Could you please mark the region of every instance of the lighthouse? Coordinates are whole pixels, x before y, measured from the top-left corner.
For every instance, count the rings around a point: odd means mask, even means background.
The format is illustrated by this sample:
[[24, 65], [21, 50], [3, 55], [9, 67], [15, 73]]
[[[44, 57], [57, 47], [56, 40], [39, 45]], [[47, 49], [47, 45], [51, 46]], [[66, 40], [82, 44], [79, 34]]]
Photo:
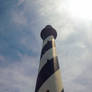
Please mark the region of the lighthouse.
[[64, 90], [62, 82], [61, 74], [58, 60], [58, 57], [56, 53], [56, 49], [55, 40], [57, 36], [57, 32], [56, 31], [52, 26], [48, 25], [42, 30], [40, 35], [43, 41], [43, 44], [41, 52], [40, 61], [38, 73], [37, 79], [36, 83], [35, 92], [64, 92]]

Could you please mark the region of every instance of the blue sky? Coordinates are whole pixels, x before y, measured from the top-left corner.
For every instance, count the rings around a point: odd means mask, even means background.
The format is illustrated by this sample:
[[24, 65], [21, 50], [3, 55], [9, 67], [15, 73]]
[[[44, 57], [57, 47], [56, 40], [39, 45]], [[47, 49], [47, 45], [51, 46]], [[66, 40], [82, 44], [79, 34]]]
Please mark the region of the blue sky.
[[91, 86], [92, 84], [92, 72], [91, 74], [92, 66], [92, 30], [91, 32], [92, 26], [92, 20], [88, 21], [83, 19], [79, 19], [72, 17], [71, 13], [67, 12], [68, 11], [66, 6], [67, 4], [67, 0], [37, 0], [0, 0], [0, 92], [34, 92], [37, 75], [38, 68], [39, 64], [40, 54], [42, 46], [42, 41], [40, 37], [40, 33], [43, 28], [47, 25], [49, 24], [51, 25], [57, 30], [58, 36], [56, 40], [56, 44], [59, 61], [62, 73], [64, 88], [66, 92], [91, 92], [92, 88]]

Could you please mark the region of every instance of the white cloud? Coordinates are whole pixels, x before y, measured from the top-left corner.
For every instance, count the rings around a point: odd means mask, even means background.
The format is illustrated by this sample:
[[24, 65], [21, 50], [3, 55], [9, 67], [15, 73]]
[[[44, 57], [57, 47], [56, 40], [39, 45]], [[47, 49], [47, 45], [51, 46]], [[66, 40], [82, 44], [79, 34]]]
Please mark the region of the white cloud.
[[25, 15], [24, 16], [24, 11], [19, 11], [21, 12], [16, 11], [14, 12], [12, 12], [12, 21], [17, 25], [23, 25], [23, 26], [27, 25], [27, 19]]
[[18, 0], [17, 6], [18, 5], [19, 6], [24, 3], [25, 0]]
[[5, 57], [4, 56], [0, 56], [0, 60], [1, 62], [5, 61]]
[[[22, 54], [18, 55], [21, 57], [21, 60], [16, 62], [17, 63], [11, 64], [7, 67], [5, 68], [0, 68], [0, 91], [4, 91], [3, 92], [5, 91], [5, 89], [9, 91], [10, 92], [12, 92], [13, 89], [13, 92], [16, 92], [16, 89], [19, 89], [19, 92], [26, 92], [24, 91], [29, 92], [34, 92], [35, 83], [36, 81], [37, 71], [36, 71], [38, 67], [37, 61], [36, 58], [30, 57], [31, 56], [21, 55]], [[34, 69], [35, 69], [36, 69], [35, 71]]]

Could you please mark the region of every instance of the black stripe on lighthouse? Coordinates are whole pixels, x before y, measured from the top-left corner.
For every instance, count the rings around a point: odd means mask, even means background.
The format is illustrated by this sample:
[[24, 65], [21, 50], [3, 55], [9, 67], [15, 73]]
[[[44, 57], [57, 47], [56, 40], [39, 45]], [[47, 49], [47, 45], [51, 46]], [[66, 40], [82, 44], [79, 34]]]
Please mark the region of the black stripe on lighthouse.
[[54, 73], [59, 69], [58, 58], [56, 57], [52, 58], [51, 60], [47, 60], [47, 62], [41, 70], [38, 75], [36, 88], [35, 92], [38, 92], [39, 89], [46, 80]]
[[39, 58], [43, 58], [42, 57], [45, 53], [46, 52], [50, 49], [56, 45], [52, 46], [52, 41], [48, 41], [46, 45], [42, 48], [41, 57]]

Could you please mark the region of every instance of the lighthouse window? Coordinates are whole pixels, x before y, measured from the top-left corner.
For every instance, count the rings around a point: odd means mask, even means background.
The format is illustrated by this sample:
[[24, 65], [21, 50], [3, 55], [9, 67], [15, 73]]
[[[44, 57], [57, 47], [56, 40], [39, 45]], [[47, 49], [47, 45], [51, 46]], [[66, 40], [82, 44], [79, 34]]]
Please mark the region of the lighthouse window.
[[50, 92], [48, 89], [46, 92]]

